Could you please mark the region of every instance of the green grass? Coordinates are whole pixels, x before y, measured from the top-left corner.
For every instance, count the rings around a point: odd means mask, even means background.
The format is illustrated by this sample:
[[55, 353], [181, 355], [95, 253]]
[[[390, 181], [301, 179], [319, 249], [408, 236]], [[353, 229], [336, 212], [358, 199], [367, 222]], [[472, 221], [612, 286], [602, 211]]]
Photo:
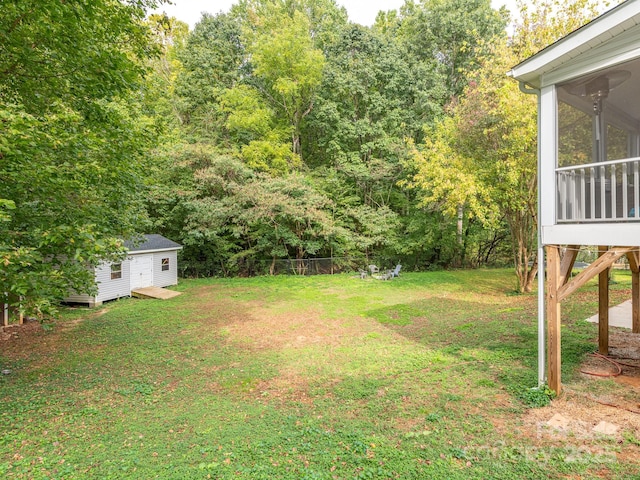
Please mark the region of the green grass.
[[[507, 269], [451, 272], [407, 273], [392, 281], [362, 280], [345, 275], [335, 276], [192, 280], [180, 283], [181, 296], [169, 301], [127, 299], [107, 304], [102, 311], [66, 309], [53, 329], [32, 340], [23, 352], [0, 353], [0, 366], [14, 370], [11, 375], [0, 377], [0, 475], [5, 478], [66, 479], [174, 478], [179, 479], [231, 478], [266, 479], [440, 478], [444, 479], [637, 478], [638, 466], [596, 455], [582, 455], [579, 461], [568, 461], [574, 448], [570, 443], [546, 445], [518, 432], [528, 406], [546, 403], [546, 397], [530, 389], [536, 385], [536, 296], [512, 296], [513, 275]], [[563, 377], [566, 382], [580, 382], [575, 371], [584, 354], [595, 349], [596, 327], [583, 321], [598, 309], [594, 284], [588, 285], [565, 303], [563, 324]], [[629, 278], [621, 271], [612, 292], [614, 300], [628, 298]], [[636, 448], [637, 437], [627, 433], [625, 448]], [[604, 443], [601, 449], [621, 448]]]

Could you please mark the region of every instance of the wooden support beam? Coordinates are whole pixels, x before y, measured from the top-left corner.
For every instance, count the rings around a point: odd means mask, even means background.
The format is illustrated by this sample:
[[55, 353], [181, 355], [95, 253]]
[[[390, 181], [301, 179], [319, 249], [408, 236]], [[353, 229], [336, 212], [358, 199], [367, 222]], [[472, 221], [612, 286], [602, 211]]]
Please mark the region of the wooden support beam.
[[632, 333], [640, 333], [640, 272], [636, 272], [632, 271]]
[[561, 313], [560, 302], [558, 291], [561, 286], [560, 280], [561, 276], [560, 269], [560, 250], [558, 246], [549, 245], [545, 247], [547, 260], [547, 292], [546, 296], [547, 304], [547, 359], [548, 371], [547, 380], [549, 388], [559, 394], [561, 391]]
[[9, 296], [7, 292], [4, 292], [4, 294], [0, 296], [0, 305], [2, 308], [2, 326], [6, 328], [9, 324]]
[[559, 279], [560, 285], [564, 285], [569, 281], [571, 277], [571, 273], [578, 253], [580, 248], [580, 245], [569, 245], [566, 249], [561, 261], [560, 268], [560, 277]]
[[[608, 355], [609, 335], [609, 272], [610, 266], [613, 262], [608, 267], [599, 273], [599, 312], [598, 316], [599, 334], [599, 353], [602, 355]], [[607, 255], [608, 247], [604, 246], [598, 246], [599, 259], [603, 258]]]
[[640, 333], [640, 259], [638, 250], [627, 253], [627, 255], [632, 277], [632, 333]]
[[637, 249], [635, 250], [627, 253], [627, 258], [629, 262], [630, 270], [637, 273], [640, 272], [640, 263], [639, 250]]
[[594, 277], [606, 270], [621, 257], [632, 251], [637, 250], [637, 247], [615, 247], [600, 254], [599, 258], [567, 283], [560, 287], [558, 294], [558, 301], [562, 301], [581, 287]]

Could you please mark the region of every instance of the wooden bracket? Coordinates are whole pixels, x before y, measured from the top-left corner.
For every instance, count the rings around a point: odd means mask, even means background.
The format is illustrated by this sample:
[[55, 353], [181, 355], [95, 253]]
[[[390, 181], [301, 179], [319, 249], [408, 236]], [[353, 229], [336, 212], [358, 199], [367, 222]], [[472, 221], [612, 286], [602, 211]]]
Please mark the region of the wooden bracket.
[[575, 277], [558, 289], [558, 301], [562, 301], [585, 284], [592, 278], [606, 270], [621, 257], [631, 252], [638, 250], [638, 247], [614, 247], [605, 252], [595, 261]]
[[632, 333], [640, 333], [640, 258], [637, 250], [627, 254], [632, 277]]
[[566, 249], [561, 261], [560, 268], [560, 273], [559, 284], [562, 285], [566, 284], [570, 279], [572, 270], [579, 251], [580, 247], [579, 245], [569, 245]]

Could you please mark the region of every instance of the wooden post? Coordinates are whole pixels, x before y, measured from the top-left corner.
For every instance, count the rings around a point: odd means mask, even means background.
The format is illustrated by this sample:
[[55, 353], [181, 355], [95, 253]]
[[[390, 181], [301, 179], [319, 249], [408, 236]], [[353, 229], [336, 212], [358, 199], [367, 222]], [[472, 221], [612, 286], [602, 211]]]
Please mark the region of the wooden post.
[[632, 272], [632, 333], [640, 333], [640, 272]]
[[638, 250], [628, 253], [627, 256], [632, 276], [632, 333], [640, 333], [640, 260], [638, 254]]
[[24, 321], [23, 307], [22, 302], [23, 298], [21, 295], [19, 298], [20, 303], [19, 304], [18, 310], [19, 320], [19, 325], [23, 325]]
[[547, 344], [548, 373], [547, 378], [549, 388], [554, 391], [559, 395], [561, 391], [561, 311], [558, 290], [560, 286], [560, 252], [558, 246], [546, 245], [547, 261]]
[[[599, 353], [603, 355], [608, 355], [609, 337], [609, 277], [610, 267], [599, 273], [599, 314], [598, 318], [599, 330]], [[598, 246], [599, 258], [608, 252], [608, 247], [604, 246]]]
[[2, 312], [3, 319], [3, 327], [7, 327], [9, 323], [9, 310], [8, 299], [8, 295], [5, 291], [4, 298], [3, 296], [2, 300], [3, 314]]

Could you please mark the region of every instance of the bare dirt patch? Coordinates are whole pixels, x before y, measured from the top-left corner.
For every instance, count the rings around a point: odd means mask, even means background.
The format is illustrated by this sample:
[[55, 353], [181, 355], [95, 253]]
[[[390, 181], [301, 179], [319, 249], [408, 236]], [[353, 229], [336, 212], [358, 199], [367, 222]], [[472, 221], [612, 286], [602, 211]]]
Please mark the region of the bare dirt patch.
[[309, 310], [301, 312], [281, 313], [275, 313], [263, 308], [253, 308], [249, 317], [243, 321], [231, 323], [227, 329], [231, 340], [239, 341], [256, 349], [300, 348], [312, 345], [326, 345], [335, 346], [340, 344], [347, 338], [362, 335], [362, 330], [355, 325], [348, 326], [341, 320], [329, 320], [321, 317], [319, 313]]
[[[505, 436], [514, 431], [517, 436], [526, 438], [528, 443], [534, 445], [531, 455], [556, 455], [559, 450], [566, 456], [566, 461], [603, 463], [603, 468], [601, 474], [602, 478], [609, 478], [610, 472], [607, 466], [620, 462], [634, 464], [640, 467], [640, 404], [637, 396], [640, 374], [637, 369], [623, 367], [623, 373], [614, 379], [619, 385], [609, 383], [612, 377], [585, 375], [575, 384], [564, 385], [562, 395], [543, 408], [530, 409], [518, 420], [508, 420], [502, 425], [496, 424], [498, 430], [504, 429]], [[616, 369], [600, 358], [589, 356], [581, 367], [584, 371], [599, 372], [603, 375]], [[513, 421], [522, 422], [517, 426]]]
[[22, 325], [15, 324], [0, 328], [0, 348], [4, 357], [8, 359], [25, 359], [35, 352], [45, 355], [63, 348], [68, 339], [68, 333], [89, 318], [96, 318], [104, 314], [108, 310], [102, 309], [100, 310], [87, 310], [87, 315], [76, 319], [62, 322], [42, 323], [36, 319], [26, 319]]
[[3, 353], [7, 353], [12, 351], [19, 347], [27, 346], [37, 338], [43, 335], [44, 332], [41, 324], [36, 320], [27, 320], [21, 325], [10, 325], [6, 327], [0, 327], [0, 343]]

